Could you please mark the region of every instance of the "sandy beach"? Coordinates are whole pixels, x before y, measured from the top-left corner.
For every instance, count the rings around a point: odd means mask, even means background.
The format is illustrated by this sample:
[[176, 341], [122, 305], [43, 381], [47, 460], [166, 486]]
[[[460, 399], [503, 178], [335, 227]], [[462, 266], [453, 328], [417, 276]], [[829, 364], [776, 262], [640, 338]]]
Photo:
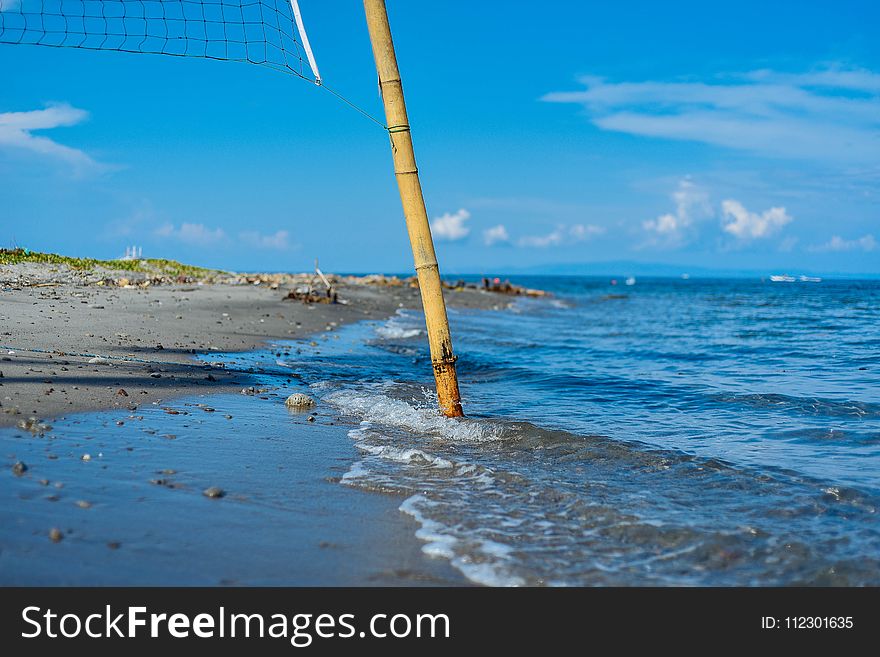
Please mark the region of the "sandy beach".
[[[337, 483], [357, 457], [357, 451], [334, 410], [319, 406], [306, 414], [288, 414], [282, 402], [289, 390], [262, 391], [258, 396], [240, 394], [253, 383], [247, 373], [195, 360], [197, 354], [253, 350], [279, 339], [301, 339], [307, 345], [352, 322], [384, 319], [402, 308], [419, 308], [418, 289], [333, 277], [340, 304], [306, 303], [284, 298], [306, 277], [272, 276], [148, 284], [149, 278], [132, 272], [71, 270], [67, 267], [21, 264], [0, 267], [0, 406], [0, 439], [5, 471], [0, 488], [5, 510], [0, 536], [0, 580], [3, 584], [96, 585], [242, 585], [443, 585], [468, 583], [447, 561], [427, 558], [415, 536], [416, 522], [399, 511], [399, 497], [361, 492]], [[447, 292], [451, 305], [483, 308], [504, 307], [508, 298], [471, 289]], [[203, 494], [212, 487], [223, 491], [219, 499]]]
[[[242, 377], [195, 363], [194, 354], [251, 350], [273, 339], [301, 339], [361, 320], [386, 318], [400, 308], [421, 308], [418, 288], [357, 283], [333, 277], [342, 304], [306, 304], [284, 298], [302, 277], [263, 276], [263, 284], [225, 282], [139, 286], [150, 278], [125, 271], [74, 271], [65, 266], [0, 265], [0, 426], [13, 426], [27, 417], [47, 418], [78, 411], [119, 408], [133, 410], [145, 403], [197, 393], [239, 392]], [[447, 301], [452, 307], [501, 308], [509, 301], [504, 296], [468, 289], [447, 292]], [[99, 284], [105, 281], [126, 281], [127, 286]]]

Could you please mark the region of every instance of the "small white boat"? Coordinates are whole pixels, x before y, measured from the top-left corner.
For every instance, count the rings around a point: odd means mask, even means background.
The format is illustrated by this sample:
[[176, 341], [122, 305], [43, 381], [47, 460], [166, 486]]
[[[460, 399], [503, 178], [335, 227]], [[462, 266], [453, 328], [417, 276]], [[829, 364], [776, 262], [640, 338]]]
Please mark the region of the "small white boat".
[[813, 277], [804, 275], [800, 275], [797, 279], [801, 282], [820, 282], [823, 280], [819, 277]]
[[788, 275], [771, 275], [769, 279], [773, 282], [795, 282], [795, 277]]

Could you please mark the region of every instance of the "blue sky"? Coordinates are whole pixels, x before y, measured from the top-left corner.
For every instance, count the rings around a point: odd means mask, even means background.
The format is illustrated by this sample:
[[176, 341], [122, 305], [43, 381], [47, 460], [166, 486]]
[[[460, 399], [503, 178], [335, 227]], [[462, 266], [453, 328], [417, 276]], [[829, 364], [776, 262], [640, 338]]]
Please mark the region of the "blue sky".
[[[876, 35], [880, 9], [872, 2], [503, 2], [411, 2], [388, 0], [424, 187], [442, 268], [448, 274], [614, 261], [780, 272], [880, 273], [880, 49]], [[198, 59], [0, 44], [0, 244], [99, 257], [118, 257], [130, 243], [142, 246], [144, 254], [239, 270], [309, 268], [316, 256], [329, 271], [409, 271], [412, 265], [384, 131], [314, 85], [260, 66]], [[379, 117], [382, 111], [361, 2], [299, 0], [315, 54], [325, 82]]]

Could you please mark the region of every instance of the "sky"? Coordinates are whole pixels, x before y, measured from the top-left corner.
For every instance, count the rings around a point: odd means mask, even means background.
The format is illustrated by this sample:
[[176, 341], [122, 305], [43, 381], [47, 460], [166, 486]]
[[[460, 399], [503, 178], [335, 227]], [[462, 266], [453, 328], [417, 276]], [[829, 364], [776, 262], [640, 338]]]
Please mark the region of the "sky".
[[[443, 273], [550, 272], [607, 262], [610, 269], [661, 263], [683, 269], [760, 271], [770, 273], [880, 274], [880, 4], [873, 2], [569, 2], [411, 2], [387, 0], [422, 180]], [[407, 272], [412, 264], [385, 131], [331, 94], [303, 79], [250, 63], [0, 43], [0, 245], [112, 259], [137, 244], [145, 255], [241, 271], [310, 269], [316, 257], [324, 270]], [[299, 0], [323, 82], [374, 116], [383, 116], [362, 4], [356, 0]], [[36, 0], [0, 0], [2, 18]]]

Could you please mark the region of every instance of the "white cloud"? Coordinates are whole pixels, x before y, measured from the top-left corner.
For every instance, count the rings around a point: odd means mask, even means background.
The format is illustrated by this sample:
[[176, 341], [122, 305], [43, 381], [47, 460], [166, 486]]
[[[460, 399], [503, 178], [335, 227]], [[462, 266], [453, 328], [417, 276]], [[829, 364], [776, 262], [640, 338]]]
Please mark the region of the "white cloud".
[[517, 243], [520, 247], [527, 247], [546, 248], [550, 246], [556, 246], [562, 243], [565, 234], [562, 228], [558, 228], [553, 231], [545, 235], [537, 236], [525, 236], [520, 238]]
[[590, 237], [603, 234], [606, 230], [604, 228], [596, 225], [573, 224], [569, 230], [569, 234], [575, 241], [582, 241], [587, 239]]
[[77, 125], [88, 118], [88, 112], [65, 104], [58, 104], [39, 110], [0, 113], [0, 148], [9, 147], [20, 149], [65, 162], [73, 167], [78, 174], [101, 167], [83, 151], [60, 144], [47, 137], [31, 134], [36, 130], [43, 130]]
[[787, 214], [784, 207], [773, 207], [759, 214], [747, 211], [741, 203], [735, 200], [728, 199], [722, 202], [722, 226], [723, 230], [741, 240], [758, 239], [770, 236], [777, 232], [784, 226], [792, 221], [792, 217]]
[[483, 231], [483, 237], [484, 243], [488, 246], [490, 246], [501, 243], [508, 243], [510, 240], [510, 236], [506, 228], [502, 223], [497, 225]]
[[470, 228], [465, 226], [465, 222], [470, 218], [470, 213], [464, 209], [460, 209], [454, 213], [446, 213], [441, 216], [434, 219], [431, 223], [432, 233], [436, 240], [455, 241], [463, 239], [470, 233]]
[[866, 252], [874, 251], [877, 247], [877, 241], [872, 234], [867, 234], [862, 237], [850, 240], [846, 240], [839, 236], [835, 235], [827, 243], [817, 246], [812, 247], [808, 250], [816, 252], [840, 252], [860, 250]]
[[551, 232], [545, 235], [521, 237], [517, 242], [517, 246], [535, 248], [546, 248], [552, 246], [560, 246], [564, 244], [571, 244], [583, 241], [590, 237], [604, 233], [605, 229], [599, 226], [593, 225], [574, 224], [570, 226], [559, 225]]
[[290, 248], [289, 237], [288, 231], [284, 230], [277, 230], [274, 234], [266, 235], [260, 233], [256, 231], [248, 231], [239, 233], [240, 239], [245, 243], [256, 248], [265, 249], [286, 250]]
[[675, 212], [662, 214], [655, 219], [645, 220], [642, 224], [643, 229], [651, 234], [650, 244], [669, 246], [678, 246], [684, 243], [691, 237], [695, 223], [712, 215], [712, 210], [707, 192], [688, 178], [683, 178], [679, 183], [677, 189], [671, 194], [671, 198], [675, 204]]
[[200, 223], [191, 223], [183, 222], [178, 229], [173, 224], [169, 223], [164, 224], [154, 231], [156, 236], [177, 240], [185, 243], [203, 246], [207, 246], [219, 243], [225, 241], [227, 236], [222, 228], [211, 229]]
[[660, 138], [697, 141], [767, 156], [806, 159], [849, 164], [877, 164], [880, 156], [880, 74], [861, 69], [832, 68], [800, 74], [790, 74], [762, 71], [725, 76], [714, 82], [611, 82], [595, 77], [581, 78], [586, 90], [546, 94], [544, 101], [580, 104], [585, 108], [594, 124], [607, 130]]

